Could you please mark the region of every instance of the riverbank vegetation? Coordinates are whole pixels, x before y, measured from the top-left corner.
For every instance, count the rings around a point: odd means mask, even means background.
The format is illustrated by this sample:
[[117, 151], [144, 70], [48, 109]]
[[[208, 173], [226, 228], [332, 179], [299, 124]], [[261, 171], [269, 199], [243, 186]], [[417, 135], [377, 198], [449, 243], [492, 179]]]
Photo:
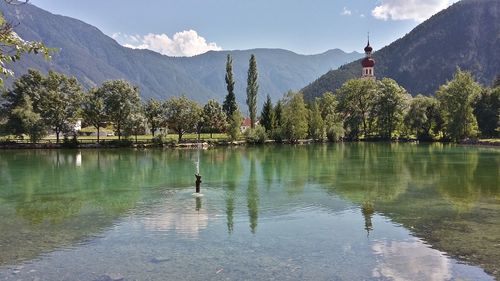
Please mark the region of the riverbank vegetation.
[[[98, 87], [85, 91], [76, 79], [57, 72], [49, 72], [46, 76], [34, 69], [15, 80], [11, 88], [2, 94], [0, 128], [4, 141], [27, 140], [32, 143], [37, 143], [51, 135], [55, 136], [55, 143], [59, 143], [62, 136], [75, 142], [93, 139], [97, 142], [111, 138], [127, 143], [140, 140], [158, 144], [169, 142], [184, 142], [186, 134], [193, 134], [200, 140], [203, 133], [211, 135], [208, 139], [213, 139], [213, 134], [219, 134], [224, 141], [246, 140], [251, 143], [263, 143], [269, 139], [278, 142], [296, 142], [303, 139], [311, 139], [315, 141], [401, 140], [450, 141], [458, 142], [479, 137], [496, 139], [499, 135], [500, 81], [496, 80], [491, 87], [483, 87], [475, 81], [470, 73], [458, 69], [452, 80], [441, 86], [434, 96], [419, 95], [412, 97], [394, 80], [387, 78], [381, 80], [355, 79], [348, 81], [334, 93], [327, 92], [321, 97], [307, 102], [301, 93], [290, 91], [274, 104], [268, 95], [258, 119], [255, 112], [258, 93], [256, 57], [252, 56], [249, 63], [247, 94], [248, 112], [252, 113], [248, 128], [243, 126], [244, 117], [234, 98], [234, 83], [232, 72], [232, 58], [228, 56], [226, 68], [226, 84], [228, 92], [222, 104], [212, 99], [203, 105], [184, 96], [161, 100], [141, 101], [139, 88], [124, 80], [107, 81]], [[172, 138], [169, 134], [176, 134], [176, 141]]]

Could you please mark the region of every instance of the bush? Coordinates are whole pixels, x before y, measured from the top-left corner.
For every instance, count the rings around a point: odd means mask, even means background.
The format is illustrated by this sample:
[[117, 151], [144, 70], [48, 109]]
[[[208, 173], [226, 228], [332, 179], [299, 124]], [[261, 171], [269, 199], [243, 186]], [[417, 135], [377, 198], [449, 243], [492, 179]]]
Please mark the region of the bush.
[[156, 136], [152, 139], [152, 143], [157, 146], [161, 146], [165, 145], [174, 146], [178, 144], [178, 140], [176, 139], [168, 139], [166, 135], [162, 134]]
[[344, 129], [341, 123], [337, 123], [339, 124], [332, 125], [331, 127], [327, 128], [326, 134], [329, 141], [331, 142], [335, 142], [341, 140], [344, 136]]
[[123, 139], [121, 140], [112, 140], [107, 143], [109, 146], [122, 147], [131, 147], [133, 145], [133, 141], [129, 139]]
[[161, 134], [156, 136], [152, 139], [152, 143], [155, 145], [161, 146], [161, 145], [165, 144], [167, 140], [165, 136], [166, 135]]
[[247, 129], [244, 134], [247, 142], [255, 144], [263, 144], [267, 139], [267, 135], [265, 129], [265, 128], [258, 124], [255, 128], [251, 129]]
[[77, 148], [79, 144], [78, 140], [77, 139], [76, 135], [73, 135], [73, 137], [71, 139], [66, 136], [64, 136], [63, 143], [62, 142], [62, 147], [67, 148]]
[[280, 128], [276, 128], [271, 131], [271, 138], [277, 142], [277, 143], [281, 143], [285, 139], [283, 134], [283, 130]]

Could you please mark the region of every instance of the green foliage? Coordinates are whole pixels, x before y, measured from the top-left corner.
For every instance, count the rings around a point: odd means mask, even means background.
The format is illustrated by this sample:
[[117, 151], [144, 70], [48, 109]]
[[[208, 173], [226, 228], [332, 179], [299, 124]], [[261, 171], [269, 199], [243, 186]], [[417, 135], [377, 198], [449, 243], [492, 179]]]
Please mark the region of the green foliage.
[[378, 91], [374, 103], [374, 113], [377, 117], [377, 123], [379, 134], [383, 139], [390, 139], [394, 136], [394, 132], [401, 127], [404, 115], [408, 107], [411, 96], [407, 93], [405, 89], [398, 85], [397, 81], [387, 78], [383, 78], [378, 85]]
[[440, 125], [442, 123], [439, 108], [439, 104], [436, 98], [418, 95], [410, 101], [410, 106], [408, 111], [404, 118], [405, 127], [420, 140], [432, 140], [434, 135], [442, 129]]
[[140, 107], [138, 109], [132, 112], [129, 118], [129, 121], [125, 123], [124, 130], [124, 135], [127, 136], [135, 136], [135, 142], [137, 142], [137, 136], [140, 135], [144, 135], [146, 131], [146, 125], [145, 127], [146, 121], [143, 112]]
[[308, 117], [309, 115], [309, 120], [308, 124], [309, 128], [309, 137], [315, 140], [323, 140], [325, 135], [324, 132], [325, 132], [324, 127], [324, 123], [321, 112], [318, 98], [317, 100], [316, 100], [312, 103], [310, 107]]
[[160, 101], [153, 99], [149, 99], [144, 105], [144, 116], [154, 139], [155, 133], [158, 129], [162, 127], [164, 122], [165, 109], [162, 105]]
[[308, 111], [305, 104], [302, 93], [289, 92], [285, 98], [283, 107], [282, 134], [284, 138], [292, 142], [296, 142], [297, 140], [302, 139], [306, 137], [308, 132]]
[[349, 139], [358, 139], [361, 133], [366, 138], [371, 135], [375, 123], [374, 108], [378, 89], [377, 84], [375, 81], [367, 79], [353, 79], [348, 81], [338, 90], [337, 95], [339, 103], [338, 108], [342, 115], [344, 120], [344, 129], [345, 127]]
[[39, 71], [29, 70], [28, 73], [13, 82], [13, 88], [3, 94], [2, 114], [6, 120], [5, 125], [6, 132], [20, 137], [24, 134], [28, 134], [33, 142], [35, 142], [42, 136], [46, 134], [46, 127], [42, 119], [40, 106], [41, 90], [44, 78]]
[[212, 99], [207, 102], [203, 108], [203, 126], [208, 129], [211, 135], [211, 139], [214, 132], [223, 132], [227, 126], [227, 121], [226, 123], [227, 118], [220, 104], [215, 100]]
[[102, 96], [102, 92], [97, 90], [96, 88], [92, 88], [84, 95], [82, 105], [82, 114], [83, 118], [87, 124], [92, 125], [97, 131], [97, 140], [99, 143], [100, 135], [100, 129], [102, 125], [107, 119], [104, 96]]
[[0, 14], [0, 43], [1, 47], [0, 52], [0, 87], [3, 87], [4, 83], [4, 78], [7, 76], [13, 76], [14, 71], [6, 65], [16, 62], [21, 59], [22, 55], [31, 53], [44, 55], [46, 59], [49, 59], [52, 51], [46, 47], [40, 42], [34, 42], [26, 41], [19, 37], [13, 30], [11, 24], [6, 21], [3, 15]]
[[67, 135], [65, 135], [63, 140], [62, 147], [67, 148], [77, 148], [79, 144], [75, 133], [70, 139]]
[[124, 132], [125, 127], [130, 126], [129, 122], [134, 122], [133, 113], [140, 111], [141, 103], [139, 96], [139, 89], [128, 82], [124, 80], [115, 80], [113, 81], [107, 81], [103, 83], [101, 87], [98, 88], [99, 95], [103, 96], [104, 98], [106, 113], [109, 119], [113, 124], [118, 136], [119, 140]]
[[223, 103], [223, 110], [227, 117], [228, 118], [230, 118], [235, 111], [238, 110], [238, 106], [236, 102], [236, 96], [235, 98], [234, 88], [235, 82], [233, 76], [233, 65], [232, 67], [233, 62], [232, 58], [230, 54], [228, 54], [227, 57], [226, 68], [226, 72], [225, 79], [227, 92], [228, 92]]
[[258, 77], [257, 65], [255, 55], [252, 54], [249, 63], [248, 75], [247, 80], [247, 88], [246, 90], [247, 94], [247, 98], [246, 102], [248, 106], [251, 122], [251, 128], [254, 128], [256, 120], [257, 102], [257, 98], [259, 86], [257, 81]]
[[271, 98], [268, 94], [267, 97], [266, 101], [263, 106], [262, 112], [261, 113], [260, 124], [265, 128], [266, 132], [270, 132], [274, 129], [275, 125], [275, 114], [271, 99]]
[[330, 92], [328, 92], [323, 95], [320, 102], [321, 110], [321, 115], [323, 119], [326, 135], [329, 141], [337, 141], [341, 139], [344, 135], [343, 120], [339, 113], [337, 112], [338, 102], [334, 94]]
[[13, 89], [7, 92], [4, 96], [5, 102], [3, 106], [8, 119], [6, 126], [11, 133], [17, 135], [27, 134], [35, 136], [31, 138], [36, 140], [38, 135], [45, 135], [47, 132], [40, 132], [50, 127], [56, 134], [58, 143], [60, 132], [68, 133], [72, 129], [71, 125], [76, 119], [78, 115], [81, 101], [81, 86], [75, 78], [70, 78], [62, 74], [51, 71], [46, 77], [42, 76], [38, 71], [30, 70], [28, 73], [22, 76], [14, 82]]
[[239, 110], [236, 110], [231, 117], [230, 120], [228, 127], [228, 136], [231, 141], [235, 141], [235, 140], [239, 139], [241, 132], [240, 127], [241, 129], [241, 124], [243, 120], [243, 117]]
[[169, 128], [175, 131], [178, 135], [178, 139], [180, 142], [184, 133], [194, 131], [201, 120], [202, 116], [202, 110], [198, 103], [189, 99], [183, 96], [176, 98], [172, 98], [166, 101], [164, 105], [165, 107], [165, 115], [167, 124]]
[[[375, 46], [376, 51], [373, 55], [376, 62], [375, 71], [379, 77], [389, 77], [395, 80], [412, 94], [423, 93], [429, 95], [435, 92], [439, 87], [452, 77], [457, 65], [472, 72], [481, 84], [489, 84], [499, 72], [500, 58], [498, 54], [498, 42], [492, 36], [500, 34], [499, 15], [500, 1], [458, 1], [453, 6], [441, 12], [423, 23], [402, 38], [383, 48], [379, 49]], [[353, 61], [335, 70], [330, 71], [303, 89], [306, 100], [310, 101], [328, 91], [334, 92], [350, 79], [360, 77], [361, 67], [359, 59]], [[363, 46], [360, 41], [360, 51]], [[460, 40], [456, 39], [459, 33]]]
[[471, 74], [472, 73], [457, 70], [452, 80], [440, 87], [436, 94], [436, 96], [439, 102], [443, 118], [446, 135], [453, 140], [458, 141], [467, 138], [476, 137], [478, 134], [478, 127], [476, 118], [473, 113], [473, 102], [481, 91], [481, 86], [475, 82]]
[[245, 138], [248, 143], [258, 144], [262, 144], [266, 141], [268, 137], [266, 131], [264, 127], [258, 124], [255, 128], [251, 128], [247, 129], [244, 133]]
[[497, 87], [492, 89], [487, 88], [483, 89], [480, 96], [477, 101], [474, 105], [474, 115], [476, 116], [478, 124], [482, 137], [495, 137], [499, 136], [499, 132], [496, 130], [499, 124], [500, 102], [500, 86]]
[[283, 104], [281, 100], [279, 100], [276, 104], [274, 108], [275, 121], [273, 126], [275, 127], [273, 128], [278, 128], [282, 126], [283, 122], [282, 123], [283, 109]]
[[45, 124], [53, 129], [56, 134], [57, 142], [59, 144], [59, 136], [61, 132], [66, 134], [71, 132], [73, 130], [72, 126], [78, 116], [82, 98], [82, 91], [81, 86], [74, 76], [70, 78], [60, 73], [50, 71], [47, 77], [43, 80], [43, 84], [41, 89], [40, 108], [40, 112]]
[[22, 101], [13, 108], [10, 115], [9, 125], [11, 129], [10, 132], [15, 135], [22, 137], [24, 133], [29, 136], [31, 142], [35, 143], [39, 141], [46, 133], [46, 128], [44, 123], [40, 114], [34, 111], [33, 104], [29, 95], [22, 96]]

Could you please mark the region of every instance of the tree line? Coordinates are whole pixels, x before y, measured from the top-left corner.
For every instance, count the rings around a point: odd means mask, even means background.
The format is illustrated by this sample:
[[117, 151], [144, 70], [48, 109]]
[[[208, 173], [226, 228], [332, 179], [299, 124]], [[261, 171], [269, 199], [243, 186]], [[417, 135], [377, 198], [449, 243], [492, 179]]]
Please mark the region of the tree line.
[[269, 97], [263, 107], [260, 122], [270, 136], [276, 140], [286, 139], [292, 141], [304, 138], [335, 141], [342, 139], [351, 140], [383, 140], [406, 139], [453, 141], [457, 142], [468, 138], [487, 137], [498, 137], [500, 132], [499, 116], [500, 112], [500, 76], [496, 78], [491, 87], [483, 87], [475, 81], [471, 73], [458, 69], [452, 79], [440, 87], [434, 96], [417, 95], [413, 97], [393, 79], [385, 78], [378, 81], [366, 79], [353, 79], [346, 82], [334, 93], [328, 92], [312, 101], [305, 102], [300, 93], [290, 92], [273, 107]]
[[[263, 142], [267, 139], [293, 142], [306, 138], [322, 141], [381, 139], [386, 140], [396, 139], [445, 140], [459, 141], [466, 138], [485, 137], [497, 137], [499, 133], [500, 79], [496, 79], [491, 87], [484, 87], [475, 82], [471, 74], [458, 69], [452, 80], [441, 86], [434, 97], [421, 95], [412, 98], [395, 80], [387, 78], [380, 80], [354, 79], [348, 81], [334, 93], [328, 92], [312, 101], [305, 101], [301, 93], [290, 91], [274, 104], [268, 94], [259, 118], [257, 114], [258, 74], [256, 58], [253, 54], [249, 61], [246, 102], [251, 122], [251, 128], [244, 132], [244, 137], [251, 142]], [[118, 138], [142, 135], [149, 129], [154, 137], [158, 131], [162, 136], [167, 131], [176, 133], [180, 142], [185, 133], [191, 132], [202, 133], [227, 133], [230, 140], [242, 138], [240, 127], [244, 119], [235, 98], [232, 58], [227, 55], [225, 78], [227, 93], [222, 104], [213, 99], [202, 105], [184, 96], [170, 98], [163, 101], [152, 99], [141, 101], [138, 88], [124, 80], [107, 81], [98, 87], [85, 91], [79, 82], [74, 78], [52, 71], [45, 75], [33, 70], [15, 80], [11, 88], [2, 94], [0, 125], [4, 134], [19, 136], [27, 135], [32, 142], [37, 142], [51, 131], [55, 133], [57, 143], [61, 135], [68, 136], [76, 135], [73, 125], [77, 119], [82, 118], [84, 125], [94, 127], [99, 141], [100, 129], [111, 123]]]

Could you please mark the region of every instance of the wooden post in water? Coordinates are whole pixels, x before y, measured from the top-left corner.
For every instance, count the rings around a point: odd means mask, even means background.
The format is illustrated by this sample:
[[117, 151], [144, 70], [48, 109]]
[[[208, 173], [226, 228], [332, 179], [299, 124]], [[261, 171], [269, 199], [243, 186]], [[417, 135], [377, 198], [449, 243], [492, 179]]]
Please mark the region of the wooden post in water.
[[200, 193], [201, 180], [201, 174], [200, 176], [198, 172], [196, 175], [195, 173], [196, 180], [195, 184], [196, 188], [196, 193]]
[[200, 136], [198, 133], [198, 139], [197, 144], [198, 142], [197, 152], [196, 171], [195, 175], [196, 179], [195, 183], [196, 189], [196, 191], [195, 191], [198, 195], [200, 192], [201, 181], [200, 168], [200, 150], [201, 146], [200, 141]]

